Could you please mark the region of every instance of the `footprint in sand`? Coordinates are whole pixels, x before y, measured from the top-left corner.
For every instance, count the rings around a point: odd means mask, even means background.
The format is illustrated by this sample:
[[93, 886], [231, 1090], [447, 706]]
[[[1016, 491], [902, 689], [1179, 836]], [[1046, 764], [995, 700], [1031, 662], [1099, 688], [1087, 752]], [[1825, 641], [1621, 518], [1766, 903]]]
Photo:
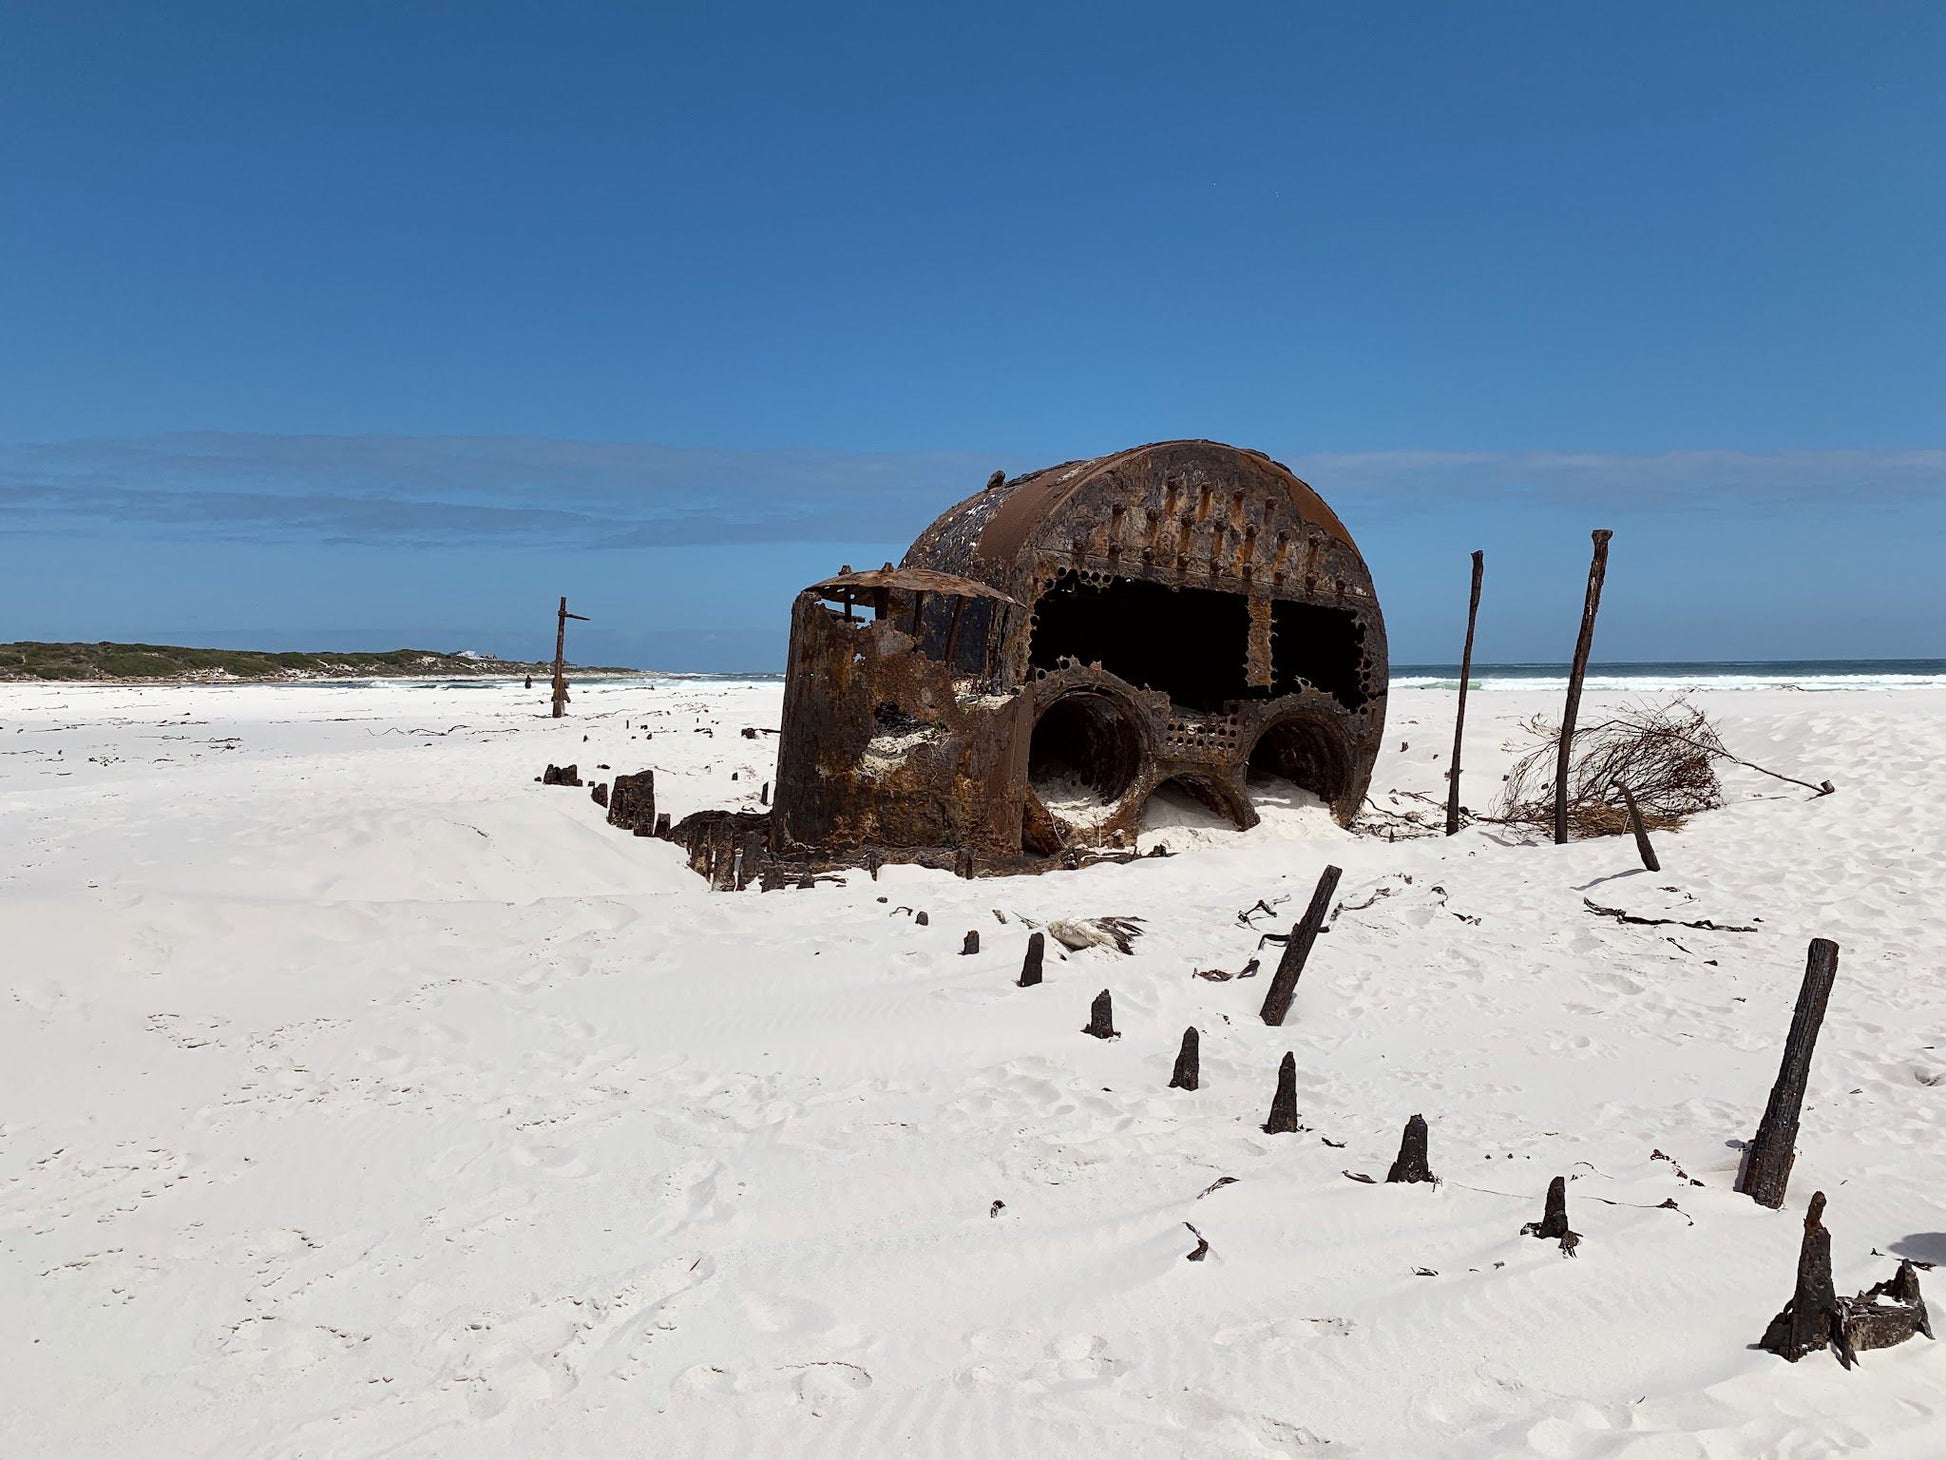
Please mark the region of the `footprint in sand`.
[[1087, 1387], [1108, 1382], [1126, 1366], [1111, 1355], [1106, 1339], [1096, 1334], [1076, 1334], [1050, 1341], [1022, 1330], [996, 1329], [976, 1331], [967, 1338], [975, 1360], [955, 1376], [962, 1389], [1013, 1388], [1038, 1391]]
[[745, 1182], [731, 1178], [723, 1163], [707, 1158], [684, 1163], [671, 1170], [662, 1180], [662, 1216], [656, 1227], [657, 1235], [665, 1235], [699, 1223], [715, 1221], [726, 1217], [748, 1190]]

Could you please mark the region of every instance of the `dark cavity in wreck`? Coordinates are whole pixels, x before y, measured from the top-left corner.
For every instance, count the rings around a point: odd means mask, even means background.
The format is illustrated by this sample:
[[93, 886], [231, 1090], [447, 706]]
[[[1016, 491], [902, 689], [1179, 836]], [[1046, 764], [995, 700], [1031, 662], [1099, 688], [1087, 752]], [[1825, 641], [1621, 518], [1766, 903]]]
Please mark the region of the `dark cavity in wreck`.
[[1252, 794], [1280, 779], [1314, 793], [1344, 825], [1362, 804], [1382, 738], [1387, 680], [1385, 627], [1368, 570], [1351, 536], [1321, 497], [1286, 468], [1257, 452], [1206, 441], [1174, 441], [991, 482], [928, 526], [897, 567], [842, 573], [806, 588], [794, 602], [774, 799], [768, 812], [700, 811], [668, 832], [716, 886], [782, 885], [812, 871], [893, 861], [949, 868], [966, 875], [1036, 871], [1133, 853], [1145, 805], [1160, 791], [1178, 790], [1242, 830], [1259, 822]]

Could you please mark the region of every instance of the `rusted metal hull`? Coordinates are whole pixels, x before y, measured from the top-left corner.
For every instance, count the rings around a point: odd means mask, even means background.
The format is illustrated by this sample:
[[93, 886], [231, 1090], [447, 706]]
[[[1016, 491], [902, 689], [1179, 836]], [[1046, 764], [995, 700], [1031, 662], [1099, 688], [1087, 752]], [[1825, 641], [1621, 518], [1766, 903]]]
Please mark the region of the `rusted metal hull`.
[[[1036, 870], [1132, 852], [1149, 798], [1171, 783], [1241, 828], [1257, 823], [1253, 797], [1280, 780], [1316, 793], [1343, 824], [1361, 807], [1384, 730], [1387, 664], [1384, 625], [1368, 571], [1347, 531], [1311, 489], [1267, 457], [1212, 442], [1169, 442], [1000, 482], [949, 510], [921, 535], [899, 569], [839, 576], [805, 591], [794, 603], [774, 805], [769, 815], [700, 813], [673, 831], [718, 886], [824, 868], [910, 861], [976, 874]], [[755, 869], [723, 871], [730, 842]]]

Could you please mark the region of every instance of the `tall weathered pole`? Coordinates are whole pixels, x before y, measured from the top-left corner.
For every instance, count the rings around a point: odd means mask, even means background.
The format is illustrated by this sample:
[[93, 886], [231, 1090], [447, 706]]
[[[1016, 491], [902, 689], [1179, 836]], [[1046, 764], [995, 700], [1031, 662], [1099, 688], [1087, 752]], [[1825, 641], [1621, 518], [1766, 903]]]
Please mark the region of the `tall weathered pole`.
[[1835, 980], [1839, 949], [1833, 941], [1816, 937], [1809, 945], [1807, 964], [1779, 1072], [1755, 1138], [1745, 1149], [1734, 1189], [1775, 1210], [1782, 1206], [1794, 1159], [1799, 1120], [1815, 1044]]
[[1461, 760], [1464, 723], [1478, 608], [1480, 602], [1483, 573], [1483, 552], [1475, 550], [1472, 554], [1471, 588], [1460, 678], [1453, 750], [1449, 773], [1446, 833], [1450, 837], [1459, 830]]
[[567, 600], [564, 595], [559, 601], [557, 624], [557, 641], [553, 669], [552, 706], [552, 718], [564, 717], [569, 696], [565, 670], [564, 648], [565, 644], [565, 625], [568, 620], [588, 621], [586, 616], [569, 613], [566, 606]]
[[1327, 917], [1331, 899], [1343, 871], [1334, 865], [1327, 865], [1320, 877], [1305, 915], [1293, 928], [1285, 945], [1284, 952], [1267, 992], [1260, 1014], [1264, 1024], [1274, 1027], [1280, 1026], [1287, 1015], [1294, 997], [1298, 981], [1313, 945]]
[[1592, 532], [1593, 551], [1580, 627], [1570, 675], [1559, 745], [1555, 792], [1554, 839], [1557, 845], [1568, 842], [1568, 785], [1573, 738], [1583, 683], [1591, 650], [1594, 630], [1604, 579], [1611, 530], [1599, 529]]

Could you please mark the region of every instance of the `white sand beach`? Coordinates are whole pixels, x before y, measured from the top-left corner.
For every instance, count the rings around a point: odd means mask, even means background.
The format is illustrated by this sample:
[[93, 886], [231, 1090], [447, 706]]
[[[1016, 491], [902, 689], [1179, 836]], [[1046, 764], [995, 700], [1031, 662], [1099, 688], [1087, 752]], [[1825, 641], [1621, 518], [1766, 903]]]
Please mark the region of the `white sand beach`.
[[[1898, 1256], [1946, 1263], [1945, 691], [1706, 691], [1697, 696], [1738, 754], [1838, 791], [1827, 797], [1726, 767], [1727, 806], [1657, 838], [1665, 872], [1644, 873], [1627, 838], [1536, 846], [1492, 827], [1391, 844], [1290, 808], [1247, 835], [1190, 827], [1172, 858], [982, 881], [899, 867], [806, 891], [709, 893], [672, 845], [612, 830], [586, 791], [537, 785], [544, 764], [577, 762], [585, 778], [654, 767], [665, 810], [754, 804], [771, 768], [782, 686], [668, 682], [581, 686], [565, 722], [519, 686], [0, 686], [0, 1456], [1146, 1457], [1935, 1457], [1946, 1453], [1946, 1348], [1919, 1338], [1844, 1370], [1822, 1353], [1792, 1365], [1751, 1347], [1790, 1293], [1805, 1203], [1822, 1189], [1841, 1293], [1890, 1277]], [[1842, 946], [1786, 1207], [1772, 1212], [1731, 1191], [1739, 1150], [1763, 1111], [1813, 935]], [[1265, 979], [1209, 981], [1297, 919], [1324, 864], [1342, 866], [1341, 911], [1318, 942], [1284, 1029], [1258, 1021]], [[1442, 795], [1454, 695], [1395, 692], [1372, 796]], [[1465, 800], [1487, 806], [1524, 717], [1559, 711], [1557, 694], [1507, 691], [1471, 699]], [[1042, 987], [1015, 988], [1030, 918], [1144, 917], [1134, 953], [1050, 951]], [[1424, 1113], [1438, 1186], [1382, 1184], [1408, 1116]], [[1520, 1234], [1563, 1175], [1579, 1255]], [[1295, 1052], [1301, 1133], [1262, 1134], [1280, 1058]], [[1183, 1028], [1202, 1031], [1202, 1089], [1165, 1089]], [[1101, 989], [1112, 989], [1118, 1041], [1080, 1033]], [[1675, 922], [1624, 925], [1583, 901]]]

